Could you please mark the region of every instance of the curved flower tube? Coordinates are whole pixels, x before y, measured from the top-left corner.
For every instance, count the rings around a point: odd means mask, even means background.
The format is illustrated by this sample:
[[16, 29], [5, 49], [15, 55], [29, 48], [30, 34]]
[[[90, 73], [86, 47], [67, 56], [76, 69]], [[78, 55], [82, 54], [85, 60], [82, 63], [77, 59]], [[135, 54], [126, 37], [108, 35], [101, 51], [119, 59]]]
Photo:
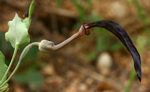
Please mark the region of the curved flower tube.
[[131, 54], [133, 58], [134, 62], [134, 68], [135, 68], [138, 79], [141, 81], [141, 61], [140, 56], [137, 50], [132, 41], [125, 30], [118, 24], [112, 21], [105, 20], [101, 20], [103, 21], [100, 21], [89, 23], [82, 25], [81, 26], [78, 32], [74, 34], [70, 37], [62, 42], [58, 44], [55, 44], [54, 42], [46, 40], [42, 40], [39, 44], [39, 50], [42, 51], [48, 51], [48, 49], [55, 50], [57, 50], [61, 48], [72, 41], [73, 40], [79, 37], [82, 37], [84, 35], [88, 35], [90, 34], [90, 30], [88, 30], [95, 27], [99, 27], [107, 29], [109, 31], [119, 38], [123, 44], [124, 46], [125, 44], [125, 46]]
[[141, 61], [140, 56], [137, 50], [132, 41], [125, 30], [118, 24], [112, 21], [106, 20], [101, 20], [103, 21], [91, 22], [93, 23], [84, 24], [84, 26], [85, 30], [90, 29], [95, 27], [99, 27], [104, 28], [111, 32], [112, 33], [117, 37], [118, 37], [123, 44], [124, 46], [125, 44], [125, 46], [131, 54], [134, 61], [134, 68], [135, 68], [138, 79], [141, 81], [141, 73], [142, 75], [141, 70]]

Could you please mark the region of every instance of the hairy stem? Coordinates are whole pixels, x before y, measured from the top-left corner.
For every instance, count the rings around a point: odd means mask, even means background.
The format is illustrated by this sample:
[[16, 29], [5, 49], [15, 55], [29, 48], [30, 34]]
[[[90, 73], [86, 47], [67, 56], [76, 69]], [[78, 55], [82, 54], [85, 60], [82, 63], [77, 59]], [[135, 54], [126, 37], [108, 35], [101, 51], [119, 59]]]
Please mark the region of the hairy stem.
[[83, 25], [82, 25], [77, 33], [73, 34], [72, 36], [60, 43], [56, 45], [55, 46], [54, 42], [46, 40], [42, 40], [39, 44], [39, 50], [42, 51], [55, 50], [57, 50], [61, 48], [71, 42], [71, 41], [84, 35], [88, 35], [89, 34], [87, 30], [85, 30], [85, 26]]

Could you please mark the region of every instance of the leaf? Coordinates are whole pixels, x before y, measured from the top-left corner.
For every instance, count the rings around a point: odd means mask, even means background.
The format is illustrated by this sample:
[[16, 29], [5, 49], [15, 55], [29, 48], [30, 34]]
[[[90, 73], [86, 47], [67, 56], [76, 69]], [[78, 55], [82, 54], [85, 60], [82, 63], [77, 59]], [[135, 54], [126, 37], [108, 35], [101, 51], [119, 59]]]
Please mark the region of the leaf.
[[[0, 86], [2, 85], [1, 84], [5, 81], [7, 76], [5, 77], [3, 81], [2, 82], [2, 77], [3, 77], [7, 69], [7, 65], [5, 63], [5, 58], [1, 51], [0, 52]], [[0, 92], [3, 92], [7, 90], [8, 88], [8, 83], [5, 84], [1, 87], [0, 87]]]
[[[7, 70], [7, 65], [5, 63], [5, 58], [1, 51], [0, 52], [0, 79], [1, 80], [6, 70]], [[1, 81], [0, 81], [0, 85], [1, 83]], [[6, 79], [6, 78], [5, 77], [5, 79]]]
[[37, 88], [41, 86], [43, 82], [43, 76], [42, 76], [40, 72], [39, 74], [39, 71], [32, 67], [33, 68], [30, 68], [27, 70], [18, 75], [15, 75], [15, 80], [23, 84], [28, 84], [33, 85], [31, 86]]
[[112, 21], [104, 20], [100, 21], [94, 22], [93, 23], [85, 24], [86, 27], [84, 28], [89, 29], [95, 27], [101, 27], [106, 29], [112, 33], [120, 39], [120, 40], [125, 46], [131, 54], [133, 58], [134, 62], [134, 68], [135, 68], [138, 79], [141, 81], [141, 61], [140, 56], [137, 50], [132, 41], [125, 30], [118, 24]]
[[12, 47], [16, 48], [15, 47], [15, 46], [25, 44], [30, 42], [30, 38], [29, 37], [28, 32], [30, 21], [29, 20], [31, 19], [27, 18], [26, 17], [23, 21], [18, 15], [19, 14], [16, 14], [13, 20], [8, 22], [9, 29], [8, 32], [5, 33], [5, 39], [11, 43]]
[[31, 18], [33, 14], [33, 12], [35, 8], [35, 0], [32, 0], [32, 1], [29, 8], [29, 18]]

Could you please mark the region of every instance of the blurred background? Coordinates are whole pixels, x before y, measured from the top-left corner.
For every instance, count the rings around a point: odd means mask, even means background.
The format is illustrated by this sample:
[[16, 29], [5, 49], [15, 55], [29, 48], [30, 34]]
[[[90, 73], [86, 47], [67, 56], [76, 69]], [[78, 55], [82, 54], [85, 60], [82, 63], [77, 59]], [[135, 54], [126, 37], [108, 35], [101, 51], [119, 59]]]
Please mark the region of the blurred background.
[[[61, 49], [57, 51], [50, 51], [47, 53], [41, 52], [40, 53], [36, 47], [31, 49], [24, 60], [23, 60], [21, 65], [14, 77], [13, 77], [9, 83], [10, 85], [10, 92], [150, 92], [150, 66], [150, 4], [150, 0], [36, 0], [36, 8], [32, 20], [32, 24], [29, 31], [31, 42], [37, 41], [41, 41], [43, 39], [54, 41], [56, 44], [62, 42], [73, 34], [78, 31], [79, 27], [84, 23], [86, 23], [101, 20], [103, 19], [112, 20], [120, 24], [127, 32], [130, 36], [138, 50], [141, 56], [142, 60], [142, 79], [141, 84], [138, 80], [133, 72], [131, 72], [133, 69], [132, 57], [126, 49], [116, 37], [110, 33], [103, 29], [96, 29], [92, 30], [91, 35], [82, 37], [75, 40], [66, 46]], [[12, 19], [17, 11], [20, 17], [24, 17], [25, 12], [27, 12], [31, 0], [0, 0], [0, 49], [5, 55], [6, 59], [6, 63], [9, 64], [13, 52], [13, 48], [5, 40], [4, 34], [8, 29], [8, 21]], [[17, 57], [19, 56], [23, 48], [19, 50]]]

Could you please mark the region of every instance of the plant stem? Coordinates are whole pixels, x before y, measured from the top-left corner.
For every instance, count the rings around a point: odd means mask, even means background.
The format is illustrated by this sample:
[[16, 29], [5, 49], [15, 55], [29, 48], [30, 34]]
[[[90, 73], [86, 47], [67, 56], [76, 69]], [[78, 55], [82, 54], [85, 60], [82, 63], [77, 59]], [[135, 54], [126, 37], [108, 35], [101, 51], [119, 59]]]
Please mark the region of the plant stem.
[[150, 26], [149, 28], [150, 22], [150, 18], [149, 18], [147, 13], [146, 10], [145, 11], [141, 3], [140, 4], [140, 0], [128, 0], [128, 2], [134, 5], [137, 11], [138, 18], [139, 18], [144, 25], [146, 31], [149, 30]]
[[19, 60], [16, 66], [12, 72], [9, 76], [3, 83], [1, 86], [5, 85], [5, 83], [7, 83], [15, 73], [16, 71], [19, 67], [22, 60], [25, 56], [31, 47], [35, 45], [36, 46], [38, 46], [39, 43], [38, 42], [34, 42], [32, 43], [31, 43], [25, 47], [21, 54], [19, 58]]
[[[14, 61], [15, 57], [17, 53], [18, 47], [18, 45], [16, 45], [15, 48], [15, 50], [14, 50], [12, 58], [10, 63], [4, 75], [3, 76], [1, 81], [3, 82], [7, 76], [10, 69]], [[0, 84], [0, 86], [1, 86], [1, 85]]]
[[136, 74], [134, 69], [133, 67], [130, 73], [130, 77], [124, 91], [126, 92], [130, 92], [131, 90], [132, 85], [136, 76]]

